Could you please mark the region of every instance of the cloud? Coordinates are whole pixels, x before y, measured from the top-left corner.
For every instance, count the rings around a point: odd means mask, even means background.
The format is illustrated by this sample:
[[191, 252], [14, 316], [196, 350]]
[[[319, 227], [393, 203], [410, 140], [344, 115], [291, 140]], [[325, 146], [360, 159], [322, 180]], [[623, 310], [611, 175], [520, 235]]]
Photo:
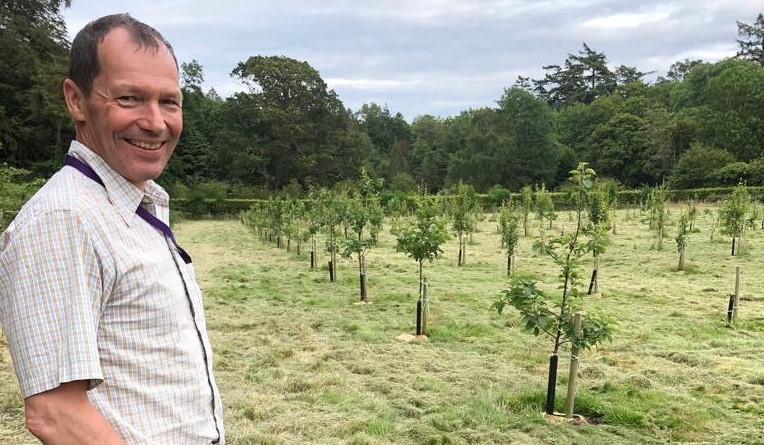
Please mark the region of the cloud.
[[627, 13], [619, 13], [606, 16], [594, 17], [584, 22], [581, 26], [609, 30], [632, 29], [667, 20], [671, 16], [668, 10], [663, 12]]
[[[519, 74], [536, 78], [543, 76], [542, 66], [563, 63], [568, 54], [577, 54], [585, 41], [593, 50], [604, 53], [613, 67], [624, 63], [644, 71], [666, 71], [673, 62], [687, 58], [714, 61], [736, 53], [737, 21], [752, 22], [762, 7], [754, 2], [711, 0], [642, 0], [635, 2], [604, 0], [383, 0], [360, 2], [353, 0], [286, 0], [279, 2], [217, 0], [213, 2], [191, 2], [176, 0], [129, 0], [120, 6], [160, 30], [173, 44], [180, 61], [198, 60], [204, 68], [206, 87], [213, 87], [224, 97], [245, 88], [228, 75], [238, 63], [254, 55], [282, 55], [310, 63], [346, 105], [355, 109], [367, 102], [387, 103], [392, 113], [400, 111], [409, 119], [421, 114], [456, 115], [468, 107], [494, 106], [506, 87], [511, 86]], [[92, 18], [114, 11], [114, 5], [98, 0], [76, 0], [64, 14], [71, 35]]]

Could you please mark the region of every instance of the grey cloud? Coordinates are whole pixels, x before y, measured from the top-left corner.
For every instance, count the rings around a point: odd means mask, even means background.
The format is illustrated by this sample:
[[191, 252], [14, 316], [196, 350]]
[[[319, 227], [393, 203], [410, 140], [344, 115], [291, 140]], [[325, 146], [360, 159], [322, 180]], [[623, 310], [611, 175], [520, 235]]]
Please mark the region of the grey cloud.
[[[366, 102], [386, 103], [392, 112], [402, 112], [409, 120], [420, 114], [455, 115], [468, 108], [494, 106], [506, 87], [511, 86], [518, 75], [541, 77], [543, 65], [562, 63], [568, 54], [579, 52], [584, 41], [597, 51], [604, 52], [612, 65], [632, 65], [640, 69], [665, 72], [673, 62], [687, 57], [716, 59], [735, 54], [736, 20], [751, 22], [762, 9], [753, 2], [732, 2], [716, 0], [633, 1], [621, 0], [483, 0], [466, 2], [462, 0], [380, 0], [372, 3], [347, 0], [326, 0], [321, 2], [297, 0], [238, 2], [223, 0], [212, 2], [189, 2], [173, 0], [136, 0], [128, 3], [132, 15], [157, 27], [172, 42], [181, 61], [196, 59], [204, 66], [206, 83], [225, 96], [243, 88], [228, 76], [237, 63], [253, 55], [282, 55], [309, 62], [332, 86], [346, 106], [357, 109]], [[72, 34], [89, 20], [114, 10], [102, 1], [77, 0], [64, 16]], [[639, 19], [639, 26], [615, 26], [617, 20]]]

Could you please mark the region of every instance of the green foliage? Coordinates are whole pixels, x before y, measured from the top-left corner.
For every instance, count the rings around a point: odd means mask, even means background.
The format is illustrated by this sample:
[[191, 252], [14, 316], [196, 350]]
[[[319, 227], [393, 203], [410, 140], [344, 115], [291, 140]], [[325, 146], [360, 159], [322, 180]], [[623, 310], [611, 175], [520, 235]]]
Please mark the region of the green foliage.
[[764, 68], [764, 14], [759, 13], [755, 22], [751, 24], [737, 21], [738, 33], [741, 39], [736, 40], [740, 48], [737, 54], [738, 57], [746, 58], [755, 62]]
[[341, 243], [341, 255], [348, 258], [355, 254], [359, 261], [359, 268], [363, 269], [363, 261], [366, 251], [376, 243], [378, 233], [381, 227], [384, 216], [382, 208], [379, 202], [379, 194], [378, 190], [382, 184], [382, 180], [372, 180], [362, 167], [357, 196], [347, 200], [343, 221], [354, 235], [342, 238]]
[[721, 230], [722, 234], [736, 238], [740, 238], [745, 230], [746, 224], [746, 216], [750, 207], [750, 197], [748, 193], [747, 188], [744, 184], [740, 184], [734, 188], [732, 193], [724, 202], [719, 212], [720, 216]]
[[497, 185], [487, 191], [483, 203], [488, 209], [496, 209], [504, 205], [507, 201], [511, 200], [512, 196], [511, 190], [503, 188]]
[[28, 180], [29, 172], [18, 168], [10, 167], [5, 164], [0, 164], [0, 232], [5, 229], [15, 216], [18, 211], [26, 201], [38, 189], [42, 186], [42, 181], [38, 180]]
[[478, 208], [478, 202], [474, 188], [472, 186], [459, 181], [454, 193], [447, 202], [447, 207], [453, 230], [460, 238], [464, 235], [473, 232], [476, 227], [476, 222], [474, 216]]
[[0, 159], [15, 167], [27, 169], [39, 175], [48, 176], [61, 165], [64, 149], [72, 132], [73, 127], [61, 95], [61, 81], [66, 76], [69, 45], [62, 9], [71, 6], [68, 0], [12, 0], [0, 2], [0, 95]]
[[537, 217], [541, 222], [548, 221], [551, 227], [552, 221], [556, 219], [556, 214], [553, 202], [549, 192], [546, 189], [545, 183], [540, 186], [537, 186], [535, 193], [535, 198]]
[[[248, 89], [222, 99], [215, 90], [201, 91], [205, 80], [203, 65], [197, 59], [180, 63], [184, 104], [184, 129], [178, 148], [158, 182], [171, 189], [182, 183], [190, 189], [183, 197], [194, 214], [215, 214], [212, 207], [228, 208], [228, 204], [209, 203], [210, 196], [190, 195], [199, 183], [217, 182], [227, 184], [229, 196], [265, 199], [277, 190], [299, 198], [312, 187], [329, 187], [358, 178], [359, 166], [365, 166], [371, 177], [386, 178], [389, 190], [411, 193], [420, 183], [432, 194], [461, 181], [486, 194], [482, 203], [496, 209], [507, 197], [508, 191], [534, 184], [545, 184], [551, 192], [563, 184], [575, 159], [585, 159], [601, 174], [629, 187], [658, 184], [671, 176], [677, 189], [737, 184], [764, 185], [764, 107], [764, 67], [761, 62], [762, 14], [752, 23], [737, 22], [739, 56], [712, 63], [689, 59], [672, 64], [667, 75], [649, 86], [642, 81], [644, 73], [635, 67], [609, 65], [605, 54], [586, 45], [565, 57], [564, 63], [547, 65], [540, 79], [521, 78], [497, 99], [498, 107], [468, 110], [447, 119], [422, 114], [409, 124], [401, 114], [375, 103], [364, 104], [354, 112], [348, 109], [309, 63], [280, 56], [255, 56], [238, 63], [231, 74]], [[65, 75], [69, 42], [61, 13], [69, 1], [26, 0], [0, 3], [0, 158], [12, 165], [48, 175], [59, 166], [63, 151], [74, 127], [60, 96], [60, 81]], [[566, 204], [554, 193], [549, 193], [558, 211]]]
[[420, 273], [420, 280], [424, 261], [432, 262], [440, 256], [443, 252], [441, 245], [449, 239], [449, 235], [445, 220], [441, 218], [438, 203], [431, 200], [419, 199], [416, 214], [416, 220], [395, 228], [393, 234], [397, 238], [396, 250], [402, 252], [419, 263]]
[[[542, 183], [552, 183], [555, 179], [561, 152], [560, 146], [556, 142], [553, 110], [540, 98], [518, 87], [514, 87], [505, 90], [498, 102], [499, 108], [497, 112], [501, 127], [507, 130], [511, 138], [507, 146], [510, 151], [509, 156], [516, 162], [507, 162], [503, 159], [492, 159], [493, 165], [503, 165], [505, 171], [495, 184], [501, 184], [508, 188], [516, 189], [525, 184]], [[499, 153], [494, 148], [490, 153]], [[495, 172], [495, 167], [487, 171]]]
[[500, 209], [500, 229], [501, 237], [508, 255], [514, 255], [516, 252], [517, 246], [519, 239], [519, 216], [516, 208], [510, 202], [506, 202]]
[[677, 248], [677, 252], [682, 253], [686, 250], [687, 241], [691, 232], [691, 216], [689, 212], [683, 212], [680, 216], [677, 226], [677, 233], [675, 237]]
[[612, 203], [617, 199], [607, 193], [611, 190], [607, 184], [602, 184], [597, 183], [591, 190], [586, 197], [588, 221], [584, 228], [584, 232], [590, 236], [590, 242], [591, 249], [595, 257], [603, 253], [608, 242], [607, 232], [611, 227], [611, 216], [610, 212]]
[[573, 335], [572, 317], [575, 312], [583, 309], [583, 293], [577, 286], [579, 275], [579, 260], [586, 254], [594, 251], [595, 246], [591, 241], [585, 239], [587, 233], [584, 226], [583, 214], [594, 184], [595, 172], [584, 163], [580, 163], [577, 169], [570, 172], [573, 185], [572, 198], [575, 203], [576, 229], [563, 235], [547, 239], [542, 231], [542, 251], [550, 257], [560, 270], [562, 294], [560, 299], [554, 299], [538, 289], [534, 281], [519, 277], [512, 279], [509, 289], [502, 291], [498, 300], [492, 305], [500, 314], [507, 305], [515, 307], [520, 313], [526, 330], [532, 331], [534, 335], [546, 334], [553, 339], [553, 354], [557, 354], [562, 343], [571, 342], [582, 348], [588, 348], [612, 338], [613, 321], [601, 315], [588, 314], [583, 325], [583, 335], [579, 337]]
[[[512, 306], [520, 312], [524, 329], [536, 335], [544, 334], [560, 345], [568, 343], [580, 349], [589, 349], [612, 339], [615, 320], [598, 312], [587, 312], [582, 328], [582, 336], [576, 336], [573, 330], [573, 314], [582, 308], [569, 304], [561, 315], [554, 308], [550, 308], [550, 304], [554, 300], [536, 287], [535, 281], [515, 276], [511, 280], [509, 289], [502, 291], [500, 299], [494, 303], [493, 307], [501, 314], [506, 306]], [[572, 297], [580, 300], [582, 295], [578, 290], [574, 290]]]
[[730, 163], [734, 162], [734, 157], [729, 153], [723, 150], [700, 145], [694, 145], [690, 150], [683, 154], [676, 164], [672, 173], [672, 184], [678, 188], [694, 188], [713, 185], [712, 178], [716, 171]]

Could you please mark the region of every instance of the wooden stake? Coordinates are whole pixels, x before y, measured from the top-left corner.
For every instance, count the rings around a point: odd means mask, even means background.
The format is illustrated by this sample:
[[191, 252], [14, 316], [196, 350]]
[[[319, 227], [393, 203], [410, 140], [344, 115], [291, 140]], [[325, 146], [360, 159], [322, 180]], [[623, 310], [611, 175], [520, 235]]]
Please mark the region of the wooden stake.
[[738, 315], [739, 289], [740, 291], [740, 266], [736, 266], [735, 286], [734, 295], [734, 300], [732, 318], [732, 323], [736, 322]]
[[[579, 348], [573, 346], [571, 349], [571, 356], [566, 403], [566, 413], [568, 418], [572, 417], [574, 413], [574, 409], [577, 381], [577, 375], [579, 362], [578, 360]], [[576, 339], [580, 338], [582, 331], [582, 312], [578, 312], [574, 314], [574, 335]]]
[[428, 284], [426, 276], [423, 279], [423, 290], [422, 296], [423, 300], [422, 311], [422, 322], [421, 331], [422, 331], [421, 335], [427, 335], [427, 327], [429, 307], [428, 296], [427, 298], [428, 290]]

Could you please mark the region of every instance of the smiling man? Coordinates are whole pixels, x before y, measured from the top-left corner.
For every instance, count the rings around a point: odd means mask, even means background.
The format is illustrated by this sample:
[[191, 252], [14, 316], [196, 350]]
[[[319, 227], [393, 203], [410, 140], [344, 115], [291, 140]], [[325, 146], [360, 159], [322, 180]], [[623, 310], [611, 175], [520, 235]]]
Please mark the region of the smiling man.
[[78, 33], [72, 44], [69, 78], [63, 82], [64, 97], [76, 126], [76, 140], [72, 142], [62, 170], [55, 174], [19, 213], [0, 240], [0, 321], [5, 331], [24, 402], [28, 430], [45, 444], [208, 444], [224, 444], [221, 401], [212, 372], [212, 354], [206, 330], [201, 296], [188, 254], [178, 246], [168, 225], [168, 194], [153, 181], [162, 172], [178, 142], [182, 128], [182, 100], [177, 62], [170, 44], [156, 30], [123, 13], [94, 20]]

